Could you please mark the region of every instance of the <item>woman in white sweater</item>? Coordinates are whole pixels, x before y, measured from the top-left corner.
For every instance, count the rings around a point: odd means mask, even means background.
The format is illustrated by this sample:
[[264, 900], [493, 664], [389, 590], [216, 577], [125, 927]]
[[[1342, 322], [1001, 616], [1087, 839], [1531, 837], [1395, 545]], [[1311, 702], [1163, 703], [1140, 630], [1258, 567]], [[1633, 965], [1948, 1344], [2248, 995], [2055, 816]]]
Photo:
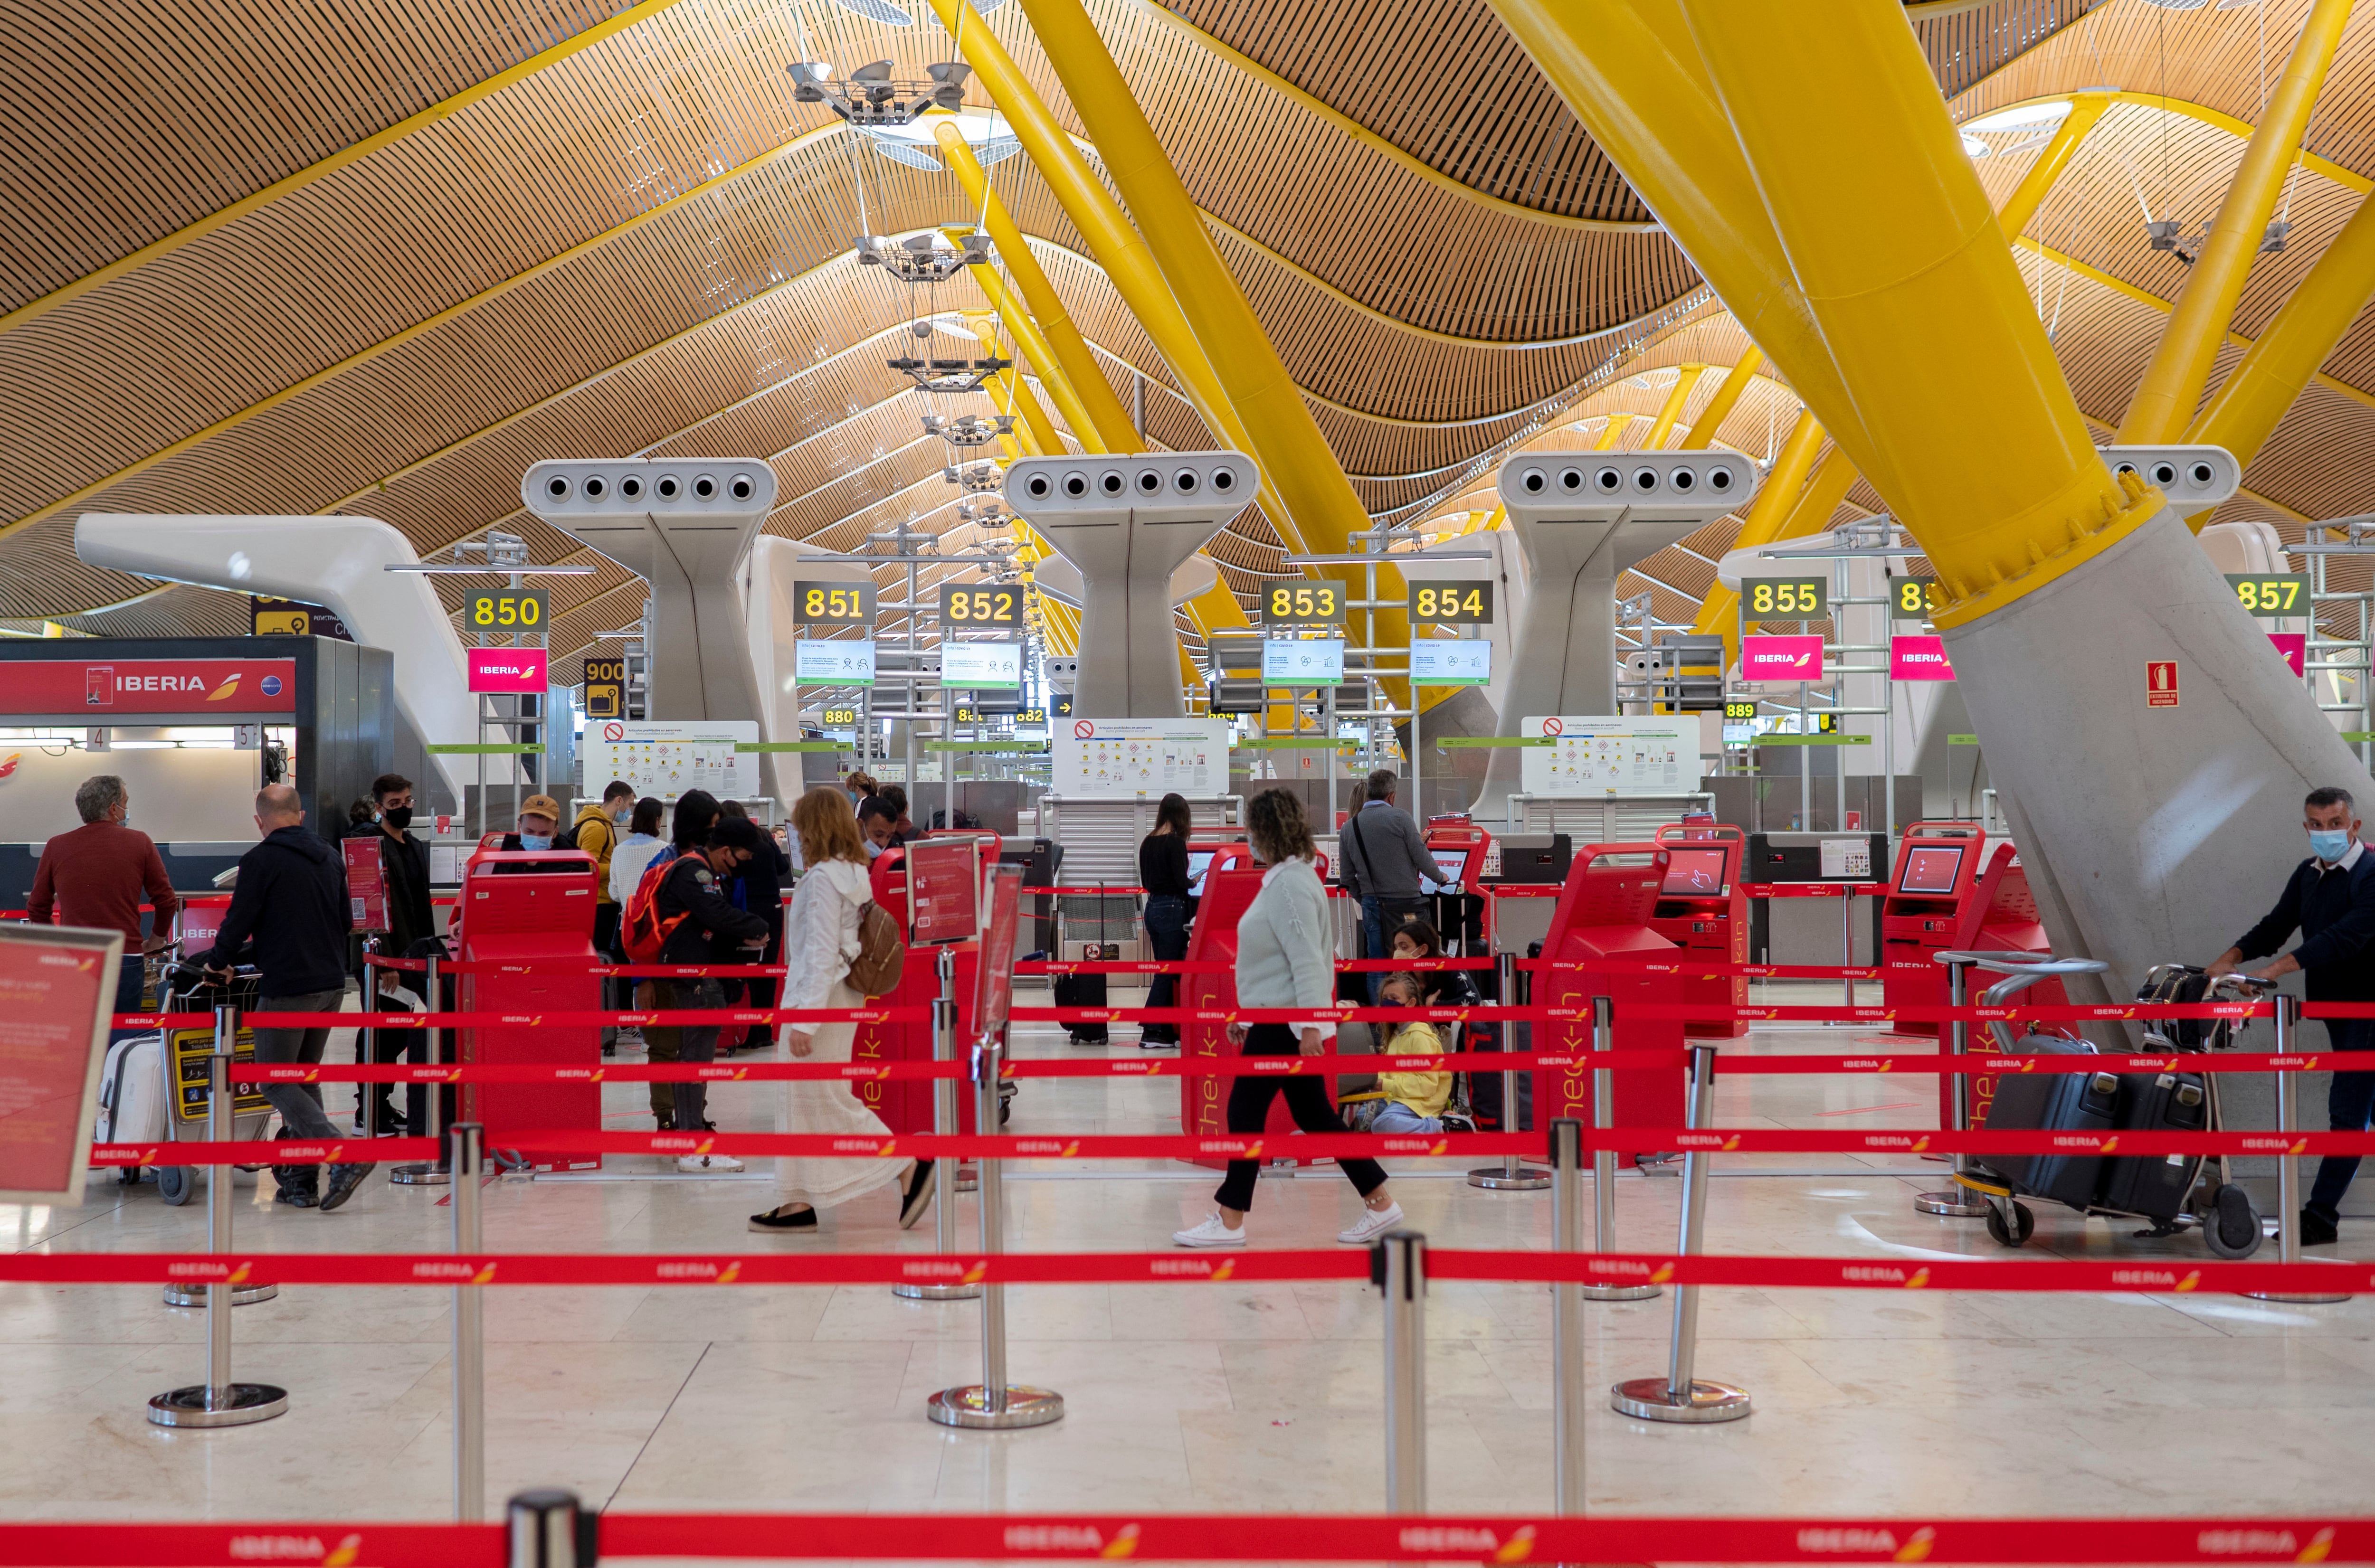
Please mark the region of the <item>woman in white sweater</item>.
[[[849, 966], [860, 952], [859, 919], [871, 895], [863, 843], [847, 796], [836, 787], [820, 785], [796, 802], [791, 819], [806, 869], [796, 887], [786, 918], [783, 951], [787, 972], [778, 1004], [786, 1009], [857, 1008], [867, 999], [847, 980]], [[819, 1212], [896, 1180], [901, 1180], [900, 1224], [910, 1228], [930, 1202], [934, 1185], [933, 1162], [787, 1156], [777, 1159], [779, 1190], [785, 1201], [770, 1211], [750, 1217], [752, 1231], [815, 1234]], [[781, 1083], [778, 1131], [889, 1138], [891, 1129], [861, 1102], [846, 1080], [809, 1079]], [[779, 1029], [777, 1058], [845, 1063], [851, 1057], [856, 1025], [845, 1021], [784, 1025]]]
[[[1248, 1008], [1321, 1008], [1334, 1006], [1334, 976], [1327, 891], [1313, 866], [1316, 855], [1304, 806], [1293, 793], [1274, 789], [1254, 796], [1247, 808], [1247, 839], [1256, 856], [1267, 866], [1261, 888], [1238, 922], [1235, 975], [1236, 1005]], [[1235, 1079], [1227, 1105], [1227, 1126], [1232, 1134], [1262, 1132], [1273, 1095], [1283, 1092], [1296, 1126], [1308, 1134], [1342, 1134], [1324, 1085], [1312, 1077], [1242, 1076]], [[1175, 1244], [1189, 1247], [1241, 1246], [1258, 1175], [1256, 1161], [1232, 1161], [1215, 1197], [1217, 1210], [1195, 1227], [1174, 1233]], [[1374, 1160], [1341, 1159], [1338, 1165], [1365, 1200], [1365, 1212], [1338, 1241], [1363, 1245], [1403, 1221], [1403, 1212], [1386, 1189], [1387, 1174]], [[1333, 1023], [1229, 1025], [1228, 1035], [1246, 1055], [1323, 1055], [1336, 1034]]]

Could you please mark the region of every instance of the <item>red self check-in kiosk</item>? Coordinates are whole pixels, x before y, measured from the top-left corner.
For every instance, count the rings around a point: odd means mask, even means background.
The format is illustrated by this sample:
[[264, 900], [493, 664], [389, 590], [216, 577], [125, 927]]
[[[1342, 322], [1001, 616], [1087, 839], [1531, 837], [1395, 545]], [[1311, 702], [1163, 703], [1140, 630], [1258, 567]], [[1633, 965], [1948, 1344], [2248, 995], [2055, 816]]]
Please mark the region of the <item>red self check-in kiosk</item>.
[[[869, 1000], [883, 1007], [921, 1008], [924, 1016], [916, 1021], [859, 1023], [854, 1032], [852, 1062], [930, 1061], [934, 1055], [930, 1008], [940, 994], [939, 951], [951, 951], [960, 1042], [971, 1039], [977, 989], [979, 893], [1001, 850], [999, 837], [962, 830], [924, 835], [909, 844], [887, 849], [869, 867], [870, 896], [909, 933], [900, 982], [890, 995]], [[935, 1129], [933, 1080], [859, 1080], [852, 1088], [894, 1133], [930, 1133]], [[975, 1125], [972, 1095], [959, 1095], [960, 1131], [971, 1133]], [[972, 871], [969, 889], [961, 879], [968, 864]]]
[[[1747, 962], [1750, 920], [1740, 875], [1746, 839], [1741, 828], [1726, 824], [1684, 824], [1660, 827], [1655, 840], [1668, 851], [1668, 863], [1649, 922], [1650, 929], [1684, 951], [1688, 959], [1717, 966], [1737, 966]], [[1684, 1006], [1706, 1005], [1707, 1015], [1684, 1020], [1685, 1033], [1695, 1037], [1737, 1038], [1747, 1033], [1748, 1023], [1731, 1011], [1748, 1002], [1748, 981], [1744, 975], [1686, 972], [1681, 980]]]
[[[540, 1015], [594, 1011], [600, 1007], [600, 982], [585, 969], [597, 961], [592, 943], [598, 871], [591, 855], [573, 850], [525, 852], [482, 846], [466, 863], [456, 911], [459, 955], [470, 964], [522, 964], [524, 972], [466, 970], [458, 984], [458, 1008], [518, 1016], [523, 1022], [459, 1030], [459, 1058], [465, 1065], [532, 1065], [586, 1068], [586, 1079], [538, 1083], [469, 1084], [461, 1086], [459, 1117], [484, 1123], [486, 1147], [501, 1150], [507, 1131], [599, 1131], [599, 1087], [590, 1075], [601, 1065], [597, 1026], [542, 1024]], [[540, 1153], [534, 1162], [539, 1170], [598, 1169], [600, 1153], [591, 1150]]]
[[[1432, 885], [1422, 883], [1422, 891], [1434, 902], [1434, 924], [1444, 941], [1447, 952], [1457, 956], [1467, 950], [1464, 943], [1483, 940], [1484, 899], [1482, 889], [1494, 842], [1493, 835], [1465, 816], [1430, 817], [1424, 834], [1426, 850], [1439, 870]], [[1456, 894], [1444, 890], [1456, 884], [1461, 890]]]
[[[1654, 842], [1580, 845], [1554, 908], [1533, 994], [1536, 1001], [1552, 1009], [1573, 1009], [1534, 1024], [1538, 1052], [1589, 1054], [1592, 1045], [1592, 997], [1605, 995], [1613, 1001], [1613, 1046], [1618, 1050], [1683, 1048], [1685, 1030], [1682, 1018], [1644, 1018], [1636, 1009], [1644, 1005], [1675, 1007], [1684, 999], [1681, 977], [1671, 971], [1651, 971], [1647, 963], [1679, 960], [1683, 951], [1653, 929], [1654, 912], [1672, 869], [1675, 846]], [[1681, 1070], [1670, 1068], [1613, 1072], [1613, 1126], [1680, 1127], [1685, 1098]], [[1535, 1070], [1533, 1102], [1537, 1128], [1559, 1117], [1592, 1118], [1592, 1069], [1587, 1064]]]

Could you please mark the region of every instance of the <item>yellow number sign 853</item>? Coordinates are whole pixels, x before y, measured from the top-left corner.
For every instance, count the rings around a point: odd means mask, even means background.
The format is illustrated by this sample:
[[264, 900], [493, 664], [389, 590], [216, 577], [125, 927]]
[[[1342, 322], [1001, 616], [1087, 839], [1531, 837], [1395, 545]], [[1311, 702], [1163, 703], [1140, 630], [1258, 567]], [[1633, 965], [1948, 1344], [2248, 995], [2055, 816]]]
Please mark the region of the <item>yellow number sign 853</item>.
[[1294, 624], [1331, 623], [1342, 619], [1341, 589], [1338, 584], [1325, 582], [1277, 583], [1270, 585], [1263, 599], [1264, 619], [1270, 622]]

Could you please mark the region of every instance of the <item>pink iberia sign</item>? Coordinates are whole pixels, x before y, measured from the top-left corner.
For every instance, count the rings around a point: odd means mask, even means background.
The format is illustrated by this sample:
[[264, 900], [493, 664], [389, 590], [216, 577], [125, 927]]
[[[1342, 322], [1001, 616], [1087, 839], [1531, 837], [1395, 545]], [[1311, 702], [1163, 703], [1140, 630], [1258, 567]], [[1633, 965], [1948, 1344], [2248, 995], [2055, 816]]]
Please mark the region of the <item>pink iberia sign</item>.
[[1751, 635], [1741, 638], [1741, 669], [1743, 680], [1753, 682], [1810, 682], [1824, 679], [1824, 638], [1819, 634], [1794, 634], [1787, 635]]
[[1936, 635], [1892, 635], [1890, 654], [1891, 679], [1902, 681], [1946, 681], [1955, 679], [1955, 674], [1944, 648], [1943, 638]]
[[2305, 674], [2307, 633], [2298, 632], [2268, 633], [2269, 640], [2298, 678]]
[[548, 690], [548, 651], [541, 648], [469, 648], [467, 690], [474, 693], [511, 693], [541, 694]]

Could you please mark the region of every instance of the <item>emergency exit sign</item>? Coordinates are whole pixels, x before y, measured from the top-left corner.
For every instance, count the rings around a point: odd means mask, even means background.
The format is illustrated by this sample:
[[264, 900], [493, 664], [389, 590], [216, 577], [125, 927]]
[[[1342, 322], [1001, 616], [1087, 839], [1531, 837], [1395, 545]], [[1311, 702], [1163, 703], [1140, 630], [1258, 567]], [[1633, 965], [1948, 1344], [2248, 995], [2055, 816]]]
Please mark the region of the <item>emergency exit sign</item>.
[[2146, 707], [2151, 708], [2175, 708], [2180, 705], [2179, 686], [2179, 668], [2177, 661], [2154, 661], [2146, 664]]

